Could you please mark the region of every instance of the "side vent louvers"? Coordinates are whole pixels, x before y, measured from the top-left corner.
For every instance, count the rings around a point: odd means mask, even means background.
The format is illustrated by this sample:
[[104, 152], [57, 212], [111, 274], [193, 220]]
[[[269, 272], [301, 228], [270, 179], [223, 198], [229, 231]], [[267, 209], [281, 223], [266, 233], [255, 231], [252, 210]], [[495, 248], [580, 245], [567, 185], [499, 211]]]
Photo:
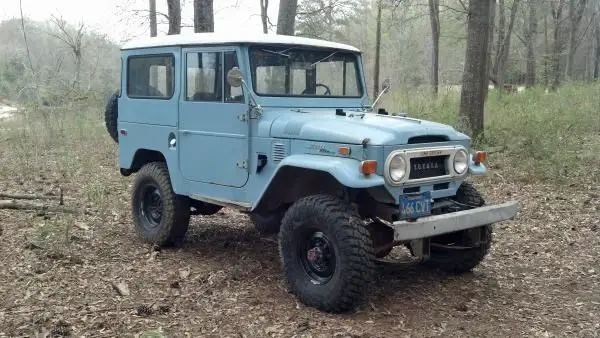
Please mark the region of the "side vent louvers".
[[282, 143], [273, 143], [272, 146], [272, 153], [271, 157], [274, 162], [279, 162], [284, 159], [287, 155], [286, 145]]

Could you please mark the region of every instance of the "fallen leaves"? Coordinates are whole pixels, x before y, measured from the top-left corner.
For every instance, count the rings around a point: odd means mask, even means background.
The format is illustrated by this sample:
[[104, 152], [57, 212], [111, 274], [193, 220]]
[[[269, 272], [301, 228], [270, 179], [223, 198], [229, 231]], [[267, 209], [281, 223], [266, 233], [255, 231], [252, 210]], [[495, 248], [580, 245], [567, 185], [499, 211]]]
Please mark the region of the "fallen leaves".
[[124, 282], [115, 282], [113, 281], [111, 285], [112, 285], [113, 289], [121, 296], [128, 296], [130, 295], [130, 291], [128, 285]]

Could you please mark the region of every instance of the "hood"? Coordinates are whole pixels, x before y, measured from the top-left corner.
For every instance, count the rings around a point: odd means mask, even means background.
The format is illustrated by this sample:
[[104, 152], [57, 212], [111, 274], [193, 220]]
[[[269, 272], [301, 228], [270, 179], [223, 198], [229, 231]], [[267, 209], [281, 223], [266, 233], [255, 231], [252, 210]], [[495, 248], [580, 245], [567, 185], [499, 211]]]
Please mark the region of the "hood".
[[416, 136], [434, 135], [446, 137], [448, 141], [461, 140], [469, 140], [468, 136], [457, 131], [453, 127], [438, 123], [407, 117], [383, 115], [371, 113], [358, 113], [347, 110], [344, 116], [336, 114], [335, 110], [317, 111], [295, 110], [274, 117], [270, 130], [270, 137], [352, 144], [360, 144], [367, 137], [370, 145], [396, 145], [407, 144], [409, 139]]

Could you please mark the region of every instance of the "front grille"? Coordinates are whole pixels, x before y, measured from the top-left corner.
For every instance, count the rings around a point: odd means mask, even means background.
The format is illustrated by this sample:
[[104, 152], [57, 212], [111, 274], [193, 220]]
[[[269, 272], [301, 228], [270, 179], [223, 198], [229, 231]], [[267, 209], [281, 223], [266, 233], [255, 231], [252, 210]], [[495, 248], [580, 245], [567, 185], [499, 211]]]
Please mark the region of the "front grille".
[[409, 179], [417, 179], [434, 177], [446, 175], [447, 174], [446, 161], [448, 157], [447, 155], [442, 156], [422, 157], [416, 158], [410, 158], [410, 172]]

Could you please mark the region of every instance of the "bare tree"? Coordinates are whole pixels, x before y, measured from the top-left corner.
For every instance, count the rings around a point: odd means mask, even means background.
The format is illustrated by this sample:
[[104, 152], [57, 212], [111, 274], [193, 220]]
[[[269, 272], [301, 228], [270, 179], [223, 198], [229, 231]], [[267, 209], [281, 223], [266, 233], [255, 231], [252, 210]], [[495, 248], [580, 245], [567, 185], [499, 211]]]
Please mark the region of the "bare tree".
[[[489, 84], [490, 80], [496, 84], [491, 75], [493, 62], [492, 57], [493, 53], [494, 37], [495, 28], [496, 8], [496, 1], [492, 1], [489, 7], [489, 21], [490, 23], [488, 27], [488, 38], [487, 53], [485, 71], [485, 84], [483, 90], [483, 96], [484, 102], [487, 100], [489, 88]], [[465, 6], [463, 2], [461, 2], [464, 8], [468, 17], [468, 10]]]
[[598, 9], [596, 13], [596, 18], [595, 37], [596, 41], [595, 52], [594, 72], [593, 76], [594, 80], [599, 80], [600, 78], [600, 5], [598, 5]]
[[559, 0], [557, 4], [551, 2], [551, 12], [554, 23], [553, 43], [552, 48], [551, 63], [552, 81], [550, 86], [553, 91], [557, 89], [560, 84], [561, 79], [560, 64], [560, 60], [562, 52], [564, 47], [562, 29], [563, 17], [562, 15], [565, 3], [566, 0]]
[[587, 5], [587, 0], [569, 0], [569, 25], [570, 23], [569, 32], [569, 39], [567, 59], [566, 68], [566, 75], [569, 80], [573, 77], [573, 68], [575, 56], [576, 51], [578, 46], [577, 37], [578, 31], [583, 17], [584, 11]]
[[297, 0], [281, 0], [279, 6], [278, 20], [277, 27], [277, 34], [284, 35], [295, 35], [295, 22], [297, 11]]
[[378, 95], [379, 89], [380, 64], [381, 44], [381, 32], [382, 10], [382, 0], [377, 0], [377, 8], [376, 31], [375, 56], [374, 64], [373, 85], [374, 86], [373, 95], [374, 99]]
[[463, 75], [460, 108], [459, 115], [462, 122], [467, 124], [467, 128], [471, 131], [473, 137], [478, 137], [483, 134], [484, 122], [484, 117], [485, 91], [488, 85], [488, 78], [486, 78], [488, 63], [488, 48], [491, 19], [490, 21], [491, 14], [490, 7], [493, 0], [469, 0], [468, 15], [467, 42], [465, 64]]
[[57, 32], [49, 32], [49, 34], [63, 42], [72, 51], [75, 61], [75, 78], [72, 85], [73, 89], [79, 89], [82, 58], [82, 51], [84, 44], [83, 40], [85, 33], [85, 25], [82, 21], [75, 29], [71, 29], [65, 19], [61, 17], [51, 16], [50, 22], [57, 28]]
[[28, 41], [26, 32], [25, 27], [25, 21], [22, 8], [22, 0], [19, 1], [20, 17], [21, 25], [26, 49], [28, 62], [32, 73], [35, 78], [35, 71], [31, 57], [31, 53], [30, 53]]
[[513, 3], [511, 7], [508, 27], [505, 27], [506, 21], [505, 4], [504, 0], [499, 0], [499, 24], [496, 58], [494, 65], [494, 74], [498, 87], [499, 93], [502, 93], [504, 86], [510, 47], [512, 33], [514, 27], [519, 0], [513, 0]]
[[440, 8], [439, 0], [429, 0], [429, 11], [431, 27], [432, 35], [432, 59], [431, 82], [432, 88], [434, 95], [438, 95], [439, 85], [439, 47], [440, 29], [439, 6]]
[[526, 86], [529, 88], [534, 86], [536, 82], [536, 41], [538, 26], [537, 8], [539, 0], [528, 0], [528, 11], [524, 42], [527, 50], [526, 71]]
[[214, 32], [214, 21], [213, 4], [213, 0], [194, 0], [194, 32], [198, 33], [201, 32]]
[[262, 23], [263, 33], [266, 34], [268, 33], [268, 29], [270, 24], [270, 20], [268, 16], [268, 12], [269, 0], [260, 0], [261, 15], [261, 19]]
[[180, 0], [167, 0], [168, 14], [169, 25], [168, 34], [170, 35], [177, 34], [181, 34], [181, 5]]
[[156, 0], [149, 0], [149, 12], [150, 32], [150, 36], [152, 37], [156, 37], [157, 35], [157, 23], [156, 4]]

